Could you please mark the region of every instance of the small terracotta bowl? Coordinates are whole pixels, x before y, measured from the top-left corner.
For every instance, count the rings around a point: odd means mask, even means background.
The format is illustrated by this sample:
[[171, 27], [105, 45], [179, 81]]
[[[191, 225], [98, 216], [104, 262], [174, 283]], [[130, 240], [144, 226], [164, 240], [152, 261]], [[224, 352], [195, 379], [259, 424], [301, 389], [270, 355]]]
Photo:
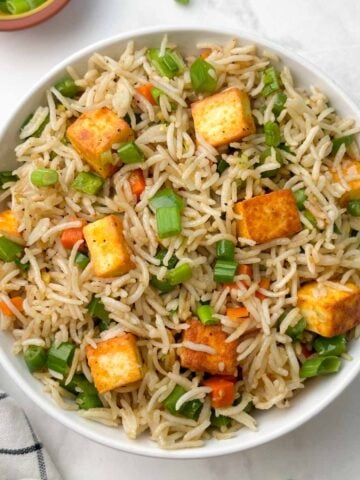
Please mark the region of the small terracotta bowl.
[[0, 12], [0, 31], [7, 31], [23, 29], [36, 25], [45, 21], [53, 16], [61, 10], [70, 0], [48, 0], [35, 9], [34, 9], [24, 13], [16, 15], [12, 15]]

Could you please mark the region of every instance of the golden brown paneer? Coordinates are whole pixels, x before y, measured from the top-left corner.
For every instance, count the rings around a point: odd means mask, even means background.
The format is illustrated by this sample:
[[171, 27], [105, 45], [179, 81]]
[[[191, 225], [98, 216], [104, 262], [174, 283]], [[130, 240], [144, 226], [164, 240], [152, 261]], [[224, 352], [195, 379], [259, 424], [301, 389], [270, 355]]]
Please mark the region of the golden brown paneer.
[[121, 142], [125, 142], [132, 138], [133, 132], [129, 125], [122, 119], [117, 116], [113, 111], [106, 107], [89, 111], [84, 113], [73, 123], [67, 128], [67, 136], [74, 148], [79, 154], [101, 177], [106, 178], [113, 174], [115, 170], [114, 165], [101, 155], [110, 150], [114, 144]]
[[234, 87], [196, 102], [191, 105], [193, 119], [196, 133], [200, 133], [208, 143], [215, 147], [228, 144], [230, 142], [239, 140], [256, 132], [254, 120], [252, 116], [249, 95], [238, 88]]
[[254, 197], [235, 204], [234, 211], [242, 217], [237, 222], [237, 230], [239, 236], [253, 240], [257, 243], [265, 243], [278, 238], [292, 236], [301, 230], [301, 224], [299, 214], [294, 196], [291, 190], [280, 190], [267, 194]]
[[24, 245], [24, 241], [21, 234], [18, 232], [19, 226], [17, 221], [12, 211], [11, 210], [7, 210], [0, 213], [0, 236], [4, 236], [13, 241], [19, 244]]
[[[342, 196], [340, 200], [340, 206], [345, 207], [350, 200], [356, 200], [360, 199], [360, 160], [354, 160], [347, 158], [342, 161], [341, 168], [342, 175], [343, 175], [351, 190], [346, 191]], [[340, 179], [338, 174], [336, 170], [332, 170], [333, 181], [340, 184]]]
[[189, 328], [184, 331], [183, 338], [183, 342], [191, 342], [195, 344], [199, 344], [208, 346], [214, 349], [215, 353], [213, 354], [194, 350], [184, 347], [181, 348], [180, 355], [181, 366], [195, 371], [205, 372], [213, 374], [219, 374], [234, 375], [236, 372], [236, 349], [238, 345], [238, 341], [225, 343], [228, 336], [222, 329], [221, 325], [204, 325], [197, 320], [193, 319], [188, 322]]
[[332, 337], [344, 333], [353, 328], [360, 323], [360, 290], [356, 285], [349, 283], [345, 285], [351, 290], [349, 292], [326, 286], [321, 286], [316, 282], [312, 282], [306, 284], [299, 289], [298, 294], [298, 306], [307, 323], [306, 329], [325, 337]]
[[122, 386], [138, 381], [143, 378], [142, 363], [136, 342], [136, 338], [132, 333], [127, 333], [122, 336], [103, 341], [97, 344], [97, 349], [90, 346], [86, 346], [86, 353], [87, 359], [97, 390], [101, 394]]
[[131, 253], [123, 234], [123, 229], [122, 220], [118, 217], [114, 215], [109, 215], [101, 219], [87, 225], [83, 229], [83, 233], [90, 252], [91, 262], [95, 275], [103, 278], [112, 277], [124, 274], [136, 266], [130, 258]]

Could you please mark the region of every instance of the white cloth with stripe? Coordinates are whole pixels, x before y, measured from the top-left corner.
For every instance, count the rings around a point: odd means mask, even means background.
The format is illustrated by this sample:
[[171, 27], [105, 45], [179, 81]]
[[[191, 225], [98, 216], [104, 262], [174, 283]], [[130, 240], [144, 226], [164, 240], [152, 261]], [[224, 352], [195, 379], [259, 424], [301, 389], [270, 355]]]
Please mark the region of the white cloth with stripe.
[[32, 428], [30, 423], [25, 414], [8, 395], [0, 391], [0, 480], [62, 480], [60, 475], [54, 465]]

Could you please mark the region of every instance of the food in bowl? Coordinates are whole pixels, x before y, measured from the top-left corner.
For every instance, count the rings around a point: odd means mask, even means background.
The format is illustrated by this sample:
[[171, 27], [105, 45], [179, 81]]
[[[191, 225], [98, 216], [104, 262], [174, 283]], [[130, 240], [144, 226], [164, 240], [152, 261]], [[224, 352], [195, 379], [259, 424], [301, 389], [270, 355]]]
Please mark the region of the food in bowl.
[[68, 76], [46, 92], [47, 104], [39, 107], [20, 129], [16, 156], [21, 165], [13, 172], [1, 172], [3, 191], [0, 198], [8, 204], [0, 219], [1, 299], [1, 327], [14, 335], [14, 354], [22, 354], [29, 369], [62, 408], [79, 411], [82, 416], [115, 427], [122, 425], [130, 439], [146, 431], [164, 449], [201, 446], [209, 437], [224, 439], [234, 435], [242, 427], [256, 429], [256, 410], [287, 407], [294, 394], [305, 385], [305, 378], [338, 372], [343, 360], [350, 360], [346, 345], [358, 335], [360, 319], [359, 242], [359, 160], [355, 120], [339, 118], [323, 93], [312, 87], [309, 91], [295, 86], [289, 70], [273, 54], [232, 40], [226, 45], [203, 44], [188, 58], [165, 38], [159, 47], [136, 49], [132, 41], [117, 59], [97, 54], [90, 57], [87, 71], [80, 74], [70, 67]]

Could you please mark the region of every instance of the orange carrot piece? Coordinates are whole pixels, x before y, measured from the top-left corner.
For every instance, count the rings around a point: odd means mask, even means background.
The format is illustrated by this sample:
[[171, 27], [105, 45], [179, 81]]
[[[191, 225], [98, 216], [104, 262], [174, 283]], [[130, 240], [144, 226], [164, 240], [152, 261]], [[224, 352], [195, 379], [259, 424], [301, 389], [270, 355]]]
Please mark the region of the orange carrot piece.
[[204, 48], [201, 50], [200, 57], [205, 60], [210, 54], [211, 54], [212, 50], [211, 48]]
[[128, 180], [130, 184], [132, 192], [139, 199], [141, 195], [145, 189], [145, 180], [143, 172], [141, 169], [136, 169], [130, 173]]
[[[270, 285], [270, 280], [266, 278], [262, 278], [259, 283], [259, 288], [268, 289]], [[265, 298], [267, 296], [263, 294], [262, 293], [257, 291], [255, 294], [257, 298], [261, 299], [261, 300]]]
[[217, 377], [233, 383], [234, 385], [238, 380], [238, 378], [234, 376], [230, 375], [217, 375]]
[[246, 307], [231, 307], [226, 309], [226, 314], [230, 319], [235, 321], [241, 318], [244, 318], [249, 316], [249, 313]]
[[[63, 231], [61, 235], [61, 242], [65, 249], [72, 249], [76, 242], [80, 240], [84, 241], [83, 242], [80, 247], [81, 250], [85, 245], [85, 242], [83, 232], [83, 226], [84, 228], [86, 222], [82, 221], [83, 225], [82, 227], [70, 228]], [[80, 219], [78, 219], [73, 217], [68, 220], [71, 221], [75, 221]]]
[[235, 388], [233, 382], [217, 376], [213, 376], [203, 381], [204, 385], [209, 387], [212, 389], [211, 394], [211, 403], [212, 407], [217, 408], [222, 408], [227, 407], [232, 405], [234, 400], [235, 394]]
[[238, 268], [238, 274], [242, 274], [247, 275], [251, 278], [253, 274], [252, 266], [251, 265], [241, 264]]
[[[21, 312], [23, 309], [23, 301], [22, 297], [17, 296], [10, 299], [12, 304]], [[8, 316], [12, 316], [13, 314], [5, 302], [0, 302], [0, 309], [4, 315]]]
[[[237, 289], [239, 289], [239, 287], [237, 283], [233, 282], [234, 283], [225, 283], [223, 284], [223, 288], [230, 288], [230, 290]], [[249, 286], [245, 283], [246, 282], [241, 281], [239, 283], [244, 286], [247, 287]]]
[[145, 97], [152, 105], [156, 105], [157, 104], [151, 92], [152, 88], [153, 88], [153, 84], [149, 83], [147, 83], [136, 88], [136, 91], [141, 95]]

